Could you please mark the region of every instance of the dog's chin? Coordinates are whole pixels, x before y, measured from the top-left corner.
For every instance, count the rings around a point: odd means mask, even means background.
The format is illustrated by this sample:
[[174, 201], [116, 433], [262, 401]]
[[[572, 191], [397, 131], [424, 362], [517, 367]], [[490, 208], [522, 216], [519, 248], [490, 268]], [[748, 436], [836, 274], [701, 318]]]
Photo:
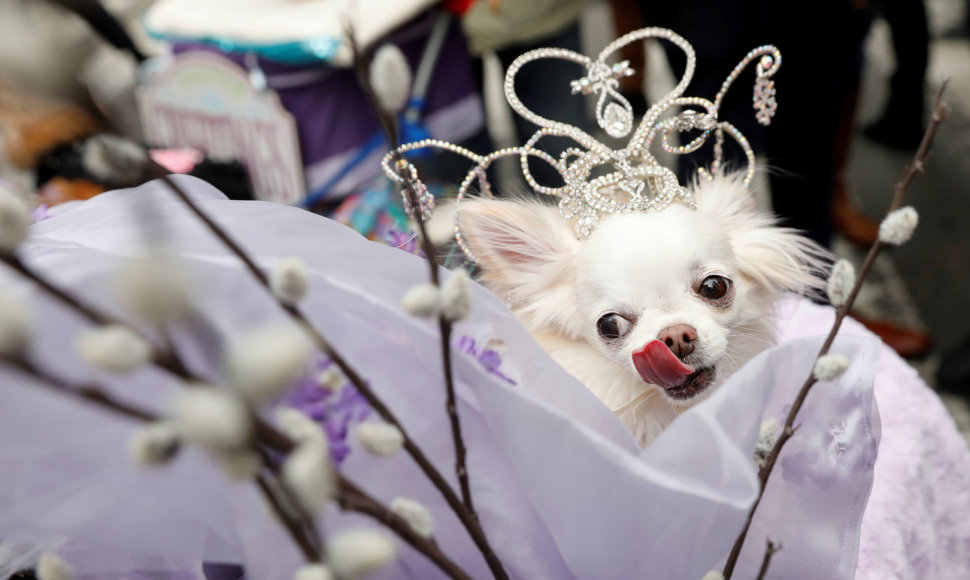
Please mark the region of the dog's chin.
[[672, 400], [681, 404], [691, 402], [695, 399], [707, 393], [712, 386], [716, 379], [716, 369], [712, 366], [698, 368], [690, 375], [688, 375], [680, 385], [668, 388], [661, 389], [665, 396]]

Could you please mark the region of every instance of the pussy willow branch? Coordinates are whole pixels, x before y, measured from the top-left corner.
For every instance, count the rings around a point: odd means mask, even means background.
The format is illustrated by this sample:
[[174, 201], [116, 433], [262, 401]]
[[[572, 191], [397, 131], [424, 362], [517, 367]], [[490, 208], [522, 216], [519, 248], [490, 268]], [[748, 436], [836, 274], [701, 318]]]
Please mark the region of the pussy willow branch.
[[[491, 566], [494, 557], [476, 517], [467, 511], [444, 479], [410, 437], [397, 419], [356, 372], [308, 321], [299, 308], [276, 301], [294, 320], [305, 328], [320, 350], [330, 357], [368, 402], [387, 422], [396, 426], [404, 437], [404, 446], [435, 487], [439, 489]], [[137, 332], [130, 324], [112, 317], [56, 286], [35, 272], [13, 254], [0, 253], [0, 260], [25, 277], [37, 284], [50, 295], [95, 324], [119, 324]], [[150, 176], [160, 178], [177, 196], [243, 263], [250, 272], [266, 289], [270, 290], [267, 276], [230, 236], [208, 217], [168, 175], [164, 168], [148, 160], [148, 172]], [[150, 363], [179, 377], [188, 385], [208, 382], [189, 372], [174, 350], [167, 350], [155, 346]], [[293, 442], [259, 417], [253, 417], [256, 435], [260, 442], [279, 452], [287, 453], [295, 447]], [[441, 566], [444, 562], [432, 552], [427, 552], [419, 542], [413, 546]], [[87, 391], [86, 399], [97, 401], [104, 391]]]
[[[303, 327], [319, 349], [327, 355], [368, 402], [371, 407], [388, 423], [399, 429], [403, 437], [403, 447], [442, 495], [468, 532], [498, 579], [507, 579], [505, 573], [489, 545], [477, 518], [468, 510], [441, 474], [411, 437], [398, 419], [363, 379], [310, 322], [299, 307], [276, 301], [292, 319]], [[240, 246], [199, 208], [197, 204], [171, 179], [163, 176], [163, 180], [181, 201], [213, 231], [239, 259], [254, 276], [273, 296], [266, 276]], [[268, 434], [273, 432], [265, 425], [259, 426]]]
[[[134, 418], [149, 421], [157, 419], [154, 415], [146, 413], [109, 397], [104, 390], [96, 387], [72, 387], [46, 374], [22, 359], [3, 359], [9, 364], [41, 380], [42, 384]], [[35, 272], [15, 255], [0, 255], [2, 260], [26, 278], [34, 282], [51, 295], [95, 324], [119, 324], [133, 329], [128, 323], [114, 318], [67, 292], [62, 290]], [[176, 352], [155, 349], [150, 362], [182, 379], [184, 385], [205, 384], [206, 380], [192, 375], [181, 361]], [[278, 452], [289, 453], [296, 445], [287, 437], [258, 416], [253, 417], [257, 441]], [[417, 542], [411, 545], [445, 570], [455, 567], [453, 562], [443, 560], [439, 549]], [[309, 545], [309, 541], [298, 540], [300, 544]], [[387, 513], [391, 513], [386, 507], [378, 506]], [[346, 374], [350, 380], [353, 370], [347, 367], [351, 372]], [[323, 349], [329, 355], [337, 354]], [[454, 501], [460, 505], [459, 500], [454, 496]], [[335, 362], [340, 355], [332, 357]], [[363, 381], [354, 373], [358, 381]], [[378, 410], [378, 405], [371, 405]]]
[[153, 414], [112, 397], [103, 389], [97, 386], [91, 385], [73, 386], [45, 372], [26, 359], [2, 357], [1, 362], [37, 380], [39, 384], [51, 390], [71, 396], [93, 405], [108, 409], [117, 414], [140, 421], [153, 421], [158, 418]]
[[[83, 301], [79, 298], [59, 288], [45, 278], [34, 271], [15, 255], [9, 254], [0, 254], [0, 260], [39, 286], [51, 296], [78, 313], [90, 322], [100, 325], [115, 324], [124, 326], [135, 332], [134, 327], [122, 320], [114, 318]], [[167, 350], [156, 346], [152, 352], [150, 363], [182, 379], [186, 385], [206, 384], [208, 381], [191, 373], [174, 350]], [[257, 417], [256, 427], [257, 433], [268, 446], [284, 453], [292, 450], [293, 444], [262, 420]]]
[[756, 580], [765, 580], [768, 569], [772, 558], [775, 553], [781, 550], [781, 546], [775, 544], [770, 538], [766, 542], [766, 549], [761, 566], [757, 575]]
[[[787, 416], [784, 426], [764, 465], [759, 471], [760, 489], [758, 496], [748, 514], [746, 522], [730, 553], [723, 572], [725, 580], [729, 580], [732, 575], [756, 510], [764, 494], [768, 480], [784, 446], [794, 433], [794, 422], [810, 390], [817, 381], [812, 371], [798, 392]], [[949, 109], [941, 99], [949, 81], [944, 81], [937, 95], [931, 120], [911, 164], [904, 169], [901, 176], [894, 189], [894, 194], [887, 215], [900, 207], [910, 184], [918, 175], [923, 173], [926, 162], [930, 154], [930, 148], [940, 125], [947, 116]], [[872, 267], [878, 254], [888, 245], [877, 239], [870, 248], [846, 301], [837, 309], [834, 323], [816, 358], [827, 354], [844, 319], [848, 314], [854, 303], [865, 279]]]
[[[0, 253], [0, 260], [12, 269], [39, 286], [47, 293], [80, 314], [90, 322], [100, 325], [113, 324], [119, 324], [127, 327], [147, 340], [137, 329], [122, 321], [115, 319], [91, 305], [82, 301], [71, 294], [57, 287], [48, 280], [35, 272], [15, 254]], [[183, 378], [189, 379], [193, 378], [180, 360], [171, 351], [161, 350], [153, 348], [152, 357], [153, 364]]]
[[[452, 322], [442, 315], [438, 315], [441, 354], [446, 391], [446, 410], [450, 421], [455, 451], [455, 470], [459, 481], [464, 503], [473, 516], [477, 520], [472, 498], [466, 458], [466, 448], [464, 443], [456, 400], [451, 347]], [[423, 221], [419, 215], [417, 222], [421, 247], [427, 258], [432, 284], [440, 287], [438, 267], [433, 258], [435, 249], [428, 235]], [[400, 174], [404, 181], [403, 188], [412, 207], [417, 209], [419, 201], [409, 172], [402, 170]], [[403, 157], [399, 153], [395, 158], [395, 163]]]
[[[451, 322], [439, 314], [438, 321], [444, 377], [447, 397], [446, 410], [450, 421], [456, 457], [455, 464], [455, 471], [459, 481], [464, 504], [477, 520], [472, 499], [466, 463], [466, 450], [461, 429], [455, 394], [450, 343], [452, 327]], [[346, 25], [346, 33], [352, 52], [357, 79], [379, 121], [387, 140], [390, 149], [394, 149], [399, 143], [397, 123], [393, 116], [383, 109], [370, 81], [369, 58], [359, 49], [352, 26]], [[439, 269], [433, 258], [435, 251], [419, 213], [416, 220], [421, 248], [427, 259], [431, 283], [440, 288]], [[402, 169], [399, 174], [404, 181], [403, 189], [411, 207], [416, 209], [420, 207], [415, 186], [412, 182], [410, 173]], [[394, 154], [395, 168], [404, 157], [399, 154]]]
[[[337, 473], [338, 492], [337, 503], [345, 511], [354, 511], [371, 517], [385, 525], [416, 550], [430, 559], [449, 577], [458, 580], [470, 580], [470, 576], [441, 551], [434, 539], [418, 535], [405, 520], [373, 498], [351, 480]], [[75, 387], [45, 372], [23, 358], [0, 358], [0, 362], [10, 366], [37, 380], [38, 384], [63, 394], [83, 401], [110, 412], [143, 422], [156, 422], [162, 420], [158, 415], [112, 397], [101, 387], [93, 385]], [[256, 479], [256, 483], [308, 561], [322, 561], [322, 541], [306, 518], [294, 518], [273, 490], [270, 476], [262, 472]], [[286, 494], [287, 504], [295, 505], [294, 495], [278, 476], [278, 466], [260, 449], [265, 465], [273, 474], [279, 486]], [[286, 441], [288, 450], [295, 448], [295, 444], [280, 432], [276, 437]]]
[[[452, 323], [442, 315], [438, 315], [441, 354], [446, 392], [446, 411], [450, 422], [455, 451], [455, 470], [460, 486], [463, 502], [473, 518], [478, 521], [472, 498], [466, 459], [467, 452], [464, 442], [457, 405], [452, 364], [451, 340]], [[370, 81], [369, 58], [360, 49], [355, 37], [353, 28], [347, 23], [344, 29], [352, 51], [357, 79], [380, 123], [391, 150], [395, 149], [399, 143], [396, 119], [382, 107]], [[439, 269], [433, 257], [435, 250], [420, 214], [420, 207], [415, 185], [409, 172], [397, 165], [405, 160], [400, 153], [394, 152], [394, 166], [400, 170], [399, 174], [404, 182], [402, 187], [410, 205], [418, 214], [415, 220], [419, 231], [420, 245], [426, 257], [431, 281], [436, 287], [440, 287]]]
[[417, 534], [407, 521], [389, 510], [349, 480], [342, 477], [338, 480], [339, 488], [337, 499], [338, 504], [342, 509], [354, 511], [371, 517], [397, 533], [399, 537], [437, 563], [440, 569], [454, 580], [471, 580], [471, 577], [454, 562], [443, 553], [435, 540]]
[[[264, 467], [271, 473], [272, 477], [263, 472], [258, 473], [255, 480], [258, 487], [277, 514], [286, 514], [286, 518], [280, 517], [291, 536], [295, 538], [308, 561], [325, 563], [327, 559], [326, 548], [323, 536], [319, 532], [313, 518], [302, 509], [292, 510], [285, 506], [299, 506], [299, 501], [293, 491], [283, 480], [279, 464], [266, 449], [259, 444], [258, 430], [255, 447]], [[255, 422], [258, 418], [256, 412], [251, 412], [251, 419]], [[285, 435], [280, 434], [281, 437], [288, 439]]]
[[[315, 530], [311, 532], [312, 527], [306, 525], [304, 520], [294, 518], [284, 506], [281, 500], [274, 491], [269, 476], [265, 473], [261, 472], [256, 475], [255, 480], [257, 486], [299, 548], [308, 562], [324, 562], [322, 539], [318, 539], [318, 543], [313, 542], [314, 537], [311, 533], [315, 534]], [[281, 486], [285, 486], [281, 480], [277, 480]]]
[[[25, 358], [13, 358], [3, 357], [0, 361], [35, 379], [38, 384], [68, 396], [79, 399], [114, 413], [143, 422], [155, 422], [161, 420], [156, 414], [119, 400], [109, 395], [106, 390], [98, 386], [88, 385], [78, 387], [71, 385], [39, 368]], [[273, 507], [294, 541], [309, 562], [321, 562], [321, 552], [315, 547], [320, 545], [320, 540], [314, 537], [315, 532], [309, 533], [303, 523], [291, 517], [287, 510], [282, 509], [276, 497], [264, 484], [265, 475], [257, 475], [257, 483], [269, 502]]]

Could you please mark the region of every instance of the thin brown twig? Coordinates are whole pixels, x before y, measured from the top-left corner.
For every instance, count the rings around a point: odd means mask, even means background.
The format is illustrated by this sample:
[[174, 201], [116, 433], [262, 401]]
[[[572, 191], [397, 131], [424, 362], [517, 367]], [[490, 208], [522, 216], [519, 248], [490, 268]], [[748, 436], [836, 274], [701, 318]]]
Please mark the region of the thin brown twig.
[[[266, 473], [261, 472], [256, 475], [255, 480], [258, 487], [279, 517], [284, 526], [299, 548], [308, 562], [315, 563], [324, 561], [322, 550], [319, 545], [315, 545], [304, 522], [292, 517], [272, 488], [269, 477]], [[282, 486], [286, 486], [280, 479], [278, 483]]]
[[90, 404], [109, 409], [118, 414], [140, 421], [156, 421], [158, 416], [110, 396], [105, 390], [97, 386], [90, 385], [74, 386], [40, 369], [24, 358], [5, 358], [0, 358], [3, 363], [24, 373], [37, 380], [39, 385], [82, 400]]
[[[417, 224], [420, 246], [425, 255], [429, 269], [430, 280], [433, 285], [440, 287], [439, 268], [433, 257], [435, 253], [435, 248], [428, 234], [420, 212], [420, 204], [410, 172], [405, 169], [406, 162], [400, 152], [395, 149], [399, 143], [396, 119], [382, 107], [370, 81], [369, 60], [362, 52], [356, 41], [353, 28], [349, 23], [345, 23], [345, 32], [351, 48], [359, 84], [367, 97], [371, 106], [378, 118], [393, 153], [394, 165], [403, 181], [402, 187], [410, 206], [417, 214], [414, 220]], [[442, 363], [446, 392], [446, 411], [450, 422], [455, 452], [455, 472], [458, 479], [464, 504], [473, 518], [478, 521], [472, 498], [466, 457], [467, 451], [463, 437], [457, 405], [452, 365], [451, 339], [452, 322], [442, 315], [438, 315], [438, 322]]]
[[[464, 503], [473, 516], [477, 519], [472, 498], [466, 458], [467, 452], [464, 442], [457, 405], [456, 394], [452, 365], [451, 339], [452, 329], [452, 322], [443, 315], [438, 315], [439, 338], [446, 392], [446, 411], [450, 421], [455, 451], [455, 471], [458, 478]], [[430, 274], [431, 283], [440, 288], [438, 266], [433, 259], [435, 249], [427, 232], [424, 222], [419, 214], [416, 219], [421, 247], [426, 256]], [[412, 182], [410, 173], [403, 168], [399, 173], [403, 180], [403, 189], [412, 208], [420, 208], [416, 193], [416, 187]], [[400, 153], [395, 153], [394, 158], [396, 168], [403, 158]]]
[[249, 272], [264, 286], [269, 287], [269, 280], [267, 276], [241, 247], [196, 204], [181, 187], [176, 184], [164, 169], [153, 161], [148, 161], [152, 166], [152, 172], [165, 183], [198, 219], [203, 222], [207, 229], [223, 243], [244, 265]]
[[470, 488], [470, 480], [467, 468], [466, 449], [464, 442], [458, 413], [453, 374], [450, 342], [451, 338], [452, 323], [443, 317], [439, 316], [439, 329], [441, 337], [441, 351], [446, 387], [446, 411], [450, 420], [453, 440], [455, 449], [455, 469], [459, 482], [464, 503], [473, 516], [477, 521], [477, 515], [475, 511]]
[[[35, 272], [17, 256], [13, 254], [0, 254], [0, 259], [12, 269], [39, 286], [48, 294], [80, 314], [90, 322], [99, 325], [115, 324], [124, 326], [148, 340], [142, 333], [126, 322], [116, 319], [63, 290]], [[193, 378], [179, 358], [171, 351], [157, 348], [153, 348], [151, 363], [168, 371], [184, 379]]]
[[[443, 315], [438, 315], [441, 354], [446, 392], [446, 411], [450, 422], [455, 451], [455, 471], [458, 478], [464, 503], [473, 516], [477, 519], [472, 498], [466, 456], [467, 452], [464, 442], [457, 405], [452, 363], [451, 341], [452, 323]], [[440, 288], [440, 283], [438, 266], [433, 259], [435, 250], [427, 231], [419, 210], [415, 221], [417, 225], [420, 243], [429, 267], [431, 283]], [[403, 157], [399, 152], [395, 152], [394, 157], [395, 166], [401, 169], [399, 173], [403, 181], [403, 189], [412, 208], [420, 208], [416, 193], [416, 188], [412, 181], [410, 172], [400, 167], [399, 162], [403, 161]]]
[[[729, 580], [732, 575], [755, 513], [765, 492], [768, 480], [784, 446], [794, 433], [794, 422], [809, 392], [817, 381], [811, 372], [800, 389], [786, 418], [785, 425], [777, 441], [773, 447], [764, 465], [759, 472], [760, 488], [758, 496], [748, 514], [744, 527], [733, 545], [724, 569], [725, 580]], [[909, 186], [918, 174], [923, 173], [926, 162], [930, 154], [930, 148], [940, 125], [945, 119], [949, 111], [947, 105], [941, 100], [948, 83], [948, 79], [942, 84], [935, 101], [933, 115], [911, 164], [905, 168], [894, 189], [894, 194], [887, 213], [897, 210], [901, 205]], [[872, 267], [878, 254], [888, 245], [884, 242], [877, 239], [870, 248], [847, 299], [836, 311], [835, 321], [816, 358], [827, 354], [844, 320], [855, 301], [865, 279]]]
[[[256, 449], [267, 472], [257, 474], [257, 484], [275, 511], [280, 516], [291, 535], [296, 539], [308, 562], [325, 562], [327, 558], [324, 540], [318, 530], [312, 517], [299, 507], [299, 501], [294, 492], [282, 477], [279, 464], [266, 449], [257, 444]], [[254, 422], [259, 420], [255, 412], [250, 416]], [[279, 435], [285, 439], [289, 440], [284, 434]]]
[[406, 521], [373, 498], [352, 482], [340, 475], [337, 500], [338, 504], [342, 509], [355, 511], [369, 516], [397, 533], [397, 535], [410, 545], [420, 551], [437, 564], [440, 569], [451, 578], [455, 580], [471, 580], [470, 576], [445, 554], [443, 553], [435, 540], [418, 534]]
[[12, 269], [16, 271], [24, 277], [31, 280], [48, 293], [60, 301], [70, 306], [91, 322], [98, 324], [106, 324], [112, 322], [96, 309], [80, 301], [70, 294], [55, 286], [28, 267], [17, 255], [10, 253], [0, 253], [0, 259]]
[[765, 580], [766, 576], [771, 560], [775, 553], [782, 549], [782, 545], [776, 545], [769, 537], [766, 542], [766, 549], [761, 566], [757, 575], [756, 580]]

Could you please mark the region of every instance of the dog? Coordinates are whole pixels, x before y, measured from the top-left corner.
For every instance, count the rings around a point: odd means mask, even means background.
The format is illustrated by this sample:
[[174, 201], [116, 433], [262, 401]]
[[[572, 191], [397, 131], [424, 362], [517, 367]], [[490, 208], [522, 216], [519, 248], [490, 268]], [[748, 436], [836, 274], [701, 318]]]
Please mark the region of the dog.
[[758, 209], [739, 174], [719, 174], [710, 179], [701, 176], [690, 186], [697, 209], [676, 202], [660, 211], [618, 214], [604, 218], [582, 242], [556, 208], [535, 199], [475, 199], [462, 202], [460, 214], [461, 234], [477, 256], [481, 270], [478, 281], [502, 298], [550, 355], [622, 418], [641, 446], [647, 446], [677, 415], [708, 397], [723, 381], [752, 357], [773, 345], [772, 306], [787, 293], [809, 294], [824, 285], [824, 272], [830, 260], [828, 252], [793, 229], [780, 227], [774, 215]]

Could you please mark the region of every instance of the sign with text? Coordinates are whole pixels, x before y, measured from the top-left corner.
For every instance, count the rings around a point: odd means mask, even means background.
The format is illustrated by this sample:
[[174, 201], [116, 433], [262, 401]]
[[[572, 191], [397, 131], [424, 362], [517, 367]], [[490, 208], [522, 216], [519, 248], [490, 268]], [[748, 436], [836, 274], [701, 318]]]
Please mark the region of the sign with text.
[[305, 183], [296, 126], [293, 118], [282, 106], [275, 91], [254, 88], [246, 71], [230, 61], [206, 52], [188, 52], [177, 56], [172, 64], [152, 75], [149, 81], [138, 89], [137, 98], [147, 141], [154, 147], [192, 147], [204, 152], [210, 159], [218, 161], [238, 160], [246, 166], [255, 192], [259, 199], [289, 204], [300, 202], [305, 196]]

